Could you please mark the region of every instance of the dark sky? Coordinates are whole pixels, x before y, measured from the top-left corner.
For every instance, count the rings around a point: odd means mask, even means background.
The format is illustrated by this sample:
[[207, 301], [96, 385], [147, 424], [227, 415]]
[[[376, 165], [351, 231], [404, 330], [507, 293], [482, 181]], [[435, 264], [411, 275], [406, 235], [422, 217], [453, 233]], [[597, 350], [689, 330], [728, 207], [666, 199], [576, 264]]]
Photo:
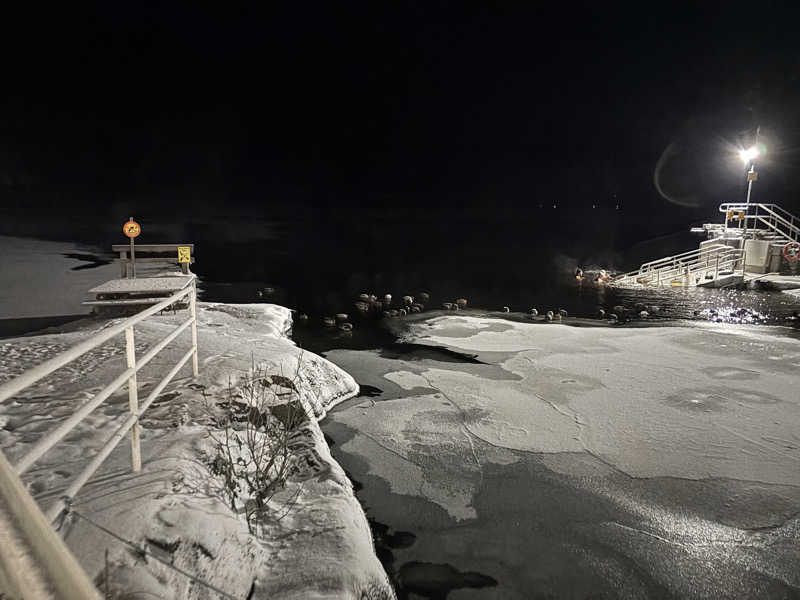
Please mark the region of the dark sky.
[[[797, 172], [800, 141], [800, 46], [797, 17], [790, 2], [504, 3], [474, 9], [463, 3], [257, 3], [248, 8], [171, 3], [165, 6], [110, 2], [85, 11], [68, 4], [59, 11], [7, 16], [3, 25], [3, 92], [0, 107], [0, 176], [5, 212], [91, 211], [104, 207], [191, 197], [197, 210], [225, 207], [293, 206], [391, 211], [399, 207], [422, 215], [457, 206], [468, 213], [492, 212], [513, 219], [557, 202], [561, 218], [571, 218], [595, 205], [620, 205], [631, 220], [713, 213], [718, 202], [743, 199], [744, 171], [733, 154], [736, 144], [749, 143], [758, 124], [770, 154], [759, 170], [758, 199], [797, 208], [800, 188]], [[653, 185], [656, 167], [666, 150], [658, 176], [663, 195]]]

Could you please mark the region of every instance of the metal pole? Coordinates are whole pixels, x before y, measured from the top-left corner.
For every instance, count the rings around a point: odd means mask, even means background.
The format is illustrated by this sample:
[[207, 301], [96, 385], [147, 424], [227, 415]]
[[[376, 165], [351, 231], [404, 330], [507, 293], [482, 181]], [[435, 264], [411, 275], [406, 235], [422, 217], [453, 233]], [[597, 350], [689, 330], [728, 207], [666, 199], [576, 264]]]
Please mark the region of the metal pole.
[[196, 291], [196, 277], [192, 283], [192, 291], [190, 295], [190, 310], [192, 322], [191, 329], [193, 355], [192, 359], [193, 375], [197, 377], [199, 373], [198, 356], [197, 329]]
[[[132, 278], [135, 279], [136, 277], [135, 256], [134, 243], [134, 237], [130, 237], [130, 242], [131, 266]], [[132, 221], [134, 217], [129, 217], [129, 220]]]
[[750, 199], [753, 180], [751, 174], [755, 173], [754, 168], [754, 162], [752, 162], [750, 168], [748, 172], [748, 188], [747, 192], [746, 203], [748, 204], [750, 203]]
[[[132, 471], [139, 472], [141, 468], [140, 433], [140, 427], [137, 421], [131, 429], [131, 441]], [[129, 401], [129, 407], [131, 415], [138, 417], [139, 412], [138, 407], [138, 402], [137, 379], [135, 371], [130, 377], [128, 381]], [[125, 329], [127, 362], [129, 368], [135, 368], [136, 364], [134, 336], [133, 325]]]

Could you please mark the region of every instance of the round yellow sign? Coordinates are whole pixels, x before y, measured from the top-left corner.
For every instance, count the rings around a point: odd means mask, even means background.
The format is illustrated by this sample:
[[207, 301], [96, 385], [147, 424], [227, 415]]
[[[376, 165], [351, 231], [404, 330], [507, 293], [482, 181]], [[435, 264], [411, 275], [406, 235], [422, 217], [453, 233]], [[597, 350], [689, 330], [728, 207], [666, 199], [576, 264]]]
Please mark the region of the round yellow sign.
[[130, 220], [123, 225], [123, 230], [124, 234], [130, 238], [134, 238], [140, 235], [141, 231], [140, 225], [136, 221]]

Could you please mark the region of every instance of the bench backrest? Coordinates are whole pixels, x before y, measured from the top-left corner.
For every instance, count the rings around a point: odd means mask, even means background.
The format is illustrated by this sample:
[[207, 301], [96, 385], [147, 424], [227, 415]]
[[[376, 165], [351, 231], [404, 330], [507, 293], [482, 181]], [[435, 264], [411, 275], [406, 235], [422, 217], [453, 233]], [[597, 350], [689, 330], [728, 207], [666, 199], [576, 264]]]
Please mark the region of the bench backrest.
[[[183, 274], [189, 274], [189, 263], [179, 263], [178, 258], [178, 247], [190, 247], [190, 263], [195, 263], [194, 250], [194, 244], [186, 243], [184, 244], [136, 244], [134, 250], [136, 254], [136, 262], [165, 262], [173, 264], [180, 264]], [[130, 244], [121, 244], [117, 245], [112, 245], [112, 251], [119, 254], [119, 258], [114, 261], [119, 262], [121, 266], [121, 277], [125, 278], [127, 274], [127, 267], [130, 262], [130, 258], [128, 255], [130, 248]], [[148, 256], [140, 256], [140, 253], [146, 255]]]

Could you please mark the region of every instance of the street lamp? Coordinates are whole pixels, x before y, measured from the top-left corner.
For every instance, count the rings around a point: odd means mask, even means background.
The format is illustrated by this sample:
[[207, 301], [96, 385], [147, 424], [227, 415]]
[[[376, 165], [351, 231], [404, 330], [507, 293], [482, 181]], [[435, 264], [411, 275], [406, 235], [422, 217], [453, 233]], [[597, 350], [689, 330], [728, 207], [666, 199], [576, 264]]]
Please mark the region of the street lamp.
[[748, 187], [747, 192], [746, 203], [750, 203], [752, 184], [757, 178], [757, 173], [754, 168], [756, 159], [761, 155], [760, 150], [756, 145], [740, 151], [740, 155], [746, 167], [749, 163], [750, 168], [747, 173]]

